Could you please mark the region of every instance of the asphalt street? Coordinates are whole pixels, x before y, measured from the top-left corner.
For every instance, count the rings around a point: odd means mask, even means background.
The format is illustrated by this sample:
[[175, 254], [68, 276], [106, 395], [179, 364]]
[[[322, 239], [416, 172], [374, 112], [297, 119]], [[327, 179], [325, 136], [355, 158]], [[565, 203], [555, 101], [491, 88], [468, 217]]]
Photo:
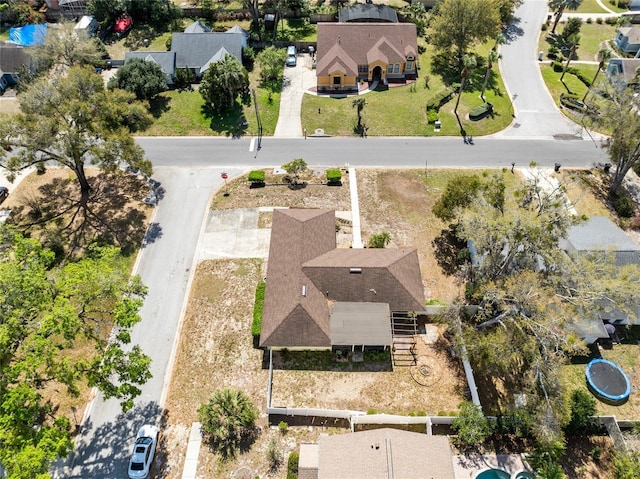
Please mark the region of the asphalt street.
[[361, 167], [475, 167], [510, 167], [513, 161], [520, 167], [534, 162], [542, 166], [552, 166], [556, 163], [573, 167], [587, 167], [606, 162], [606, 152], [600, 148], [600, 142], [589, 139], [562, 140], [546, 139], [512, 139], [497, 136], [493, 137], [476, 137], [471, 145], [465, 144], [461, 138], [345, 138], [296, 138], [292, 139], [262, 138], [262, 149], [251, 151], [250, 139], [204, 138], [200, 137], [150, 138], [137, 138], [138, 144], [144, 148], [148, 157], [153, 160], [154, 165], [172, 165], [186, 167], [219, 166], [244, 169], [279, 166], [295, 158], [302, 158], [311, 166], [324, 167], [349, 165]]
[[[132, 442], [139, 427], [146, 423], [163, 424], [162, 408], [163, 396], [171, 367], [173, 347], [185, 299], [188, 291], [190, 274], [203, 220], [211, 194], [222, 185], [221, 168], [204, 166], [191, 168], [167, 166], [154, 166], [154, 177], [165, 191], [143, 243], [137, 272], [148, 287], [148, 294], [141, 312], [143, 321], [133, 328], [132, 343], [137, 344], [154, 359], [150, 367], [154, 377], [143, 386], [134, 408], [126, 414], [121, 414], [119, 403], [113, 399], [106, 401], [99, 394], [93, 402], [88, 416], [83, 424], [75, 452], [68, 463], [70, 467], [58, 468], [56, 477], [93, 478], [125, 478]], [[227, 170], [229, 177], [239, 174], [240, 170]]]

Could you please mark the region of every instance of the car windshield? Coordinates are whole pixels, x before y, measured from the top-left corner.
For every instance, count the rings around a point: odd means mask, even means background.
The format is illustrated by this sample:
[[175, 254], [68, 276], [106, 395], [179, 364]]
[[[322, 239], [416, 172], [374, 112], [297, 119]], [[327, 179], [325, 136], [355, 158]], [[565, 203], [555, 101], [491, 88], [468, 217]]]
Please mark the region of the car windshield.
[[140, 471], [144, 469], [144, 463], [142, 462], [132, 462], [131, 465], [130, 469], [134, 471]]
[[144, 444], [142, 445], [151, 444], [152, 442], [152, 438], [148, 437], [141, 437], [136, 440], [136, 444]]

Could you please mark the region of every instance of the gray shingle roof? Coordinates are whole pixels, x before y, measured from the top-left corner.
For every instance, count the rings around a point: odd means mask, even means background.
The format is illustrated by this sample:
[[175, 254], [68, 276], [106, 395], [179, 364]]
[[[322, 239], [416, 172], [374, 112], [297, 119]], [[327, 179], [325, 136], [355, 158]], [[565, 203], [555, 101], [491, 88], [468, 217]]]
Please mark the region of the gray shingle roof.
[[595, 216], [582, 223], [574, 226], [569, 229], [567, 239], [560, 242], [562, 249], [570, 253], [581, 252], [605, 252], [610, 251], [616, 256], [616, 263], [620, 266], [627, 264], [640, 264], [640, 246], [633, 241], [627, 234], [608, 218], [603, 216]]
[[200, 21], [196, 21], [191, 24], [185, 28], [184, 33], [207, 33], [211, 32], [211, 27], [200, 22]]
[[242, 49], [243, 35], [240, 33], [173, 33], [172, 38], [171, 51], [176, 52], [176, 68], [194, 68], [199, 69], [206, 64], [223, 48], [239, 60], [242, 61]]
[[172, 51], [168, 52], [152, 52], [137, 51], [133, 52], [125, 52], [125, 63], [132, 58], [139, 58], [148, 61], [153, 61], [158, 63], [164, 73], [171, 76], [174, 75], [176, 66], [176, 53]]

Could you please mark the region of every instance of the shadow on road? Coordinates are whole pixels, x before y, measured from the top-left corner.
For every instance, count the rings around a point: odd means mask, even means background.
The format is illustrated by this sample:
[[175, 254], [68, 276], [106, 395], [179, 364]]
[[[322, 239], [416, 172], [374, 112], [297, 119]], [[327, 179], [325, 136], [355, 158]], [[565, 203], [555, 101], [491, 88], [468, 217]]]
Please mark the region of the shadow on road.
[[[114, 421], [95, 426], [90, 419], [83, 424], [80, 433], [80, 437], [76, 444], [76, 450], [71, 453], [68, 461], [71, 471], [69, 478], [95, 479], [112, 478], [123, 478], [127, 477], [128, 462], [137, 431], [145, 424], [157, 424], [161, 432], [166, 428], [166, 415], [156, 402], [152, 402], [138, 405], [126, 413], [119, 414]], [[166, 463], [166, 453], [160, 443], [157, 451], [153, 469], [158, 473]]]
[[520, 37], [524, 35], [524, 31], [520, 25], [522, 20], [518, 17], [515, 17], [503, 30], [502, 34], [504, 35], [505, 39], [505, 43], [510, 43]]

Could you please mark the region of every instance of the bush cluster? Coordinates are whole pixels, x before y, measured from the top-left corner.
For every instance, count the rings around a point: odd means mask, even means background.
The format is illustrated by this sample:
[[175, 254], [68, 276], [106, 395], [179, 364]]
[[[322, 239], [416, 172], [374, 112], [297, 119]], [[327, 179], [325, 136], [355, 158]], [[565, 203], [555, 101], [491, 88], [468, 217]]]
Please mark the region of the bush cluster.
[[331, 184], [337, 184], [341, 182], [342, 173], [340, 169], [327, 169], [326, 172], [326, 178], [328, 183]]
[[252, 183], [264, 183], [265, 181], [265, 172], [262, 170], [254, 170], [249, 173], [248, 177], [248, 181]]
[[474, 108], [470, 111], [469, 116], [470, 120], [479, 120], [483, 118], [489, 114], [493, 111], [493, 105], [487, 102], [479, 106]]
[[297, 479], [298, 475], [299, 453], [296, 451], [290, 453], [288, 460], [287, 469], [287, 474], [286, 479]]
[[454, 89], [451, 87], [446, 87], [439, 91], [434, 97], [431, 103], [427, 104], [427, 111], [431, 109], [438, 110], [445, 104], [450, 101], [454, 94]]
[[253, 337], [259, 337], [261, 332], [261, 328], [263, 312], [264, 298], [265, 293], [266, 285], [265, 281], [260, 281], [256, 288], [254, 306], [252, 327], [251, 329]]
[[427, 119], [429, 124], [434, 124], [438, 119], [438, 112], [437, 110], [433, 108], [429, 108], [427, 111]]
[[634, 205], [632, 199], [627, 196], [620, 196], [614, 201], [613, 205], [614, 209], [619, 217], [625, 218], [629, 218], [633, 217], [635, 213], [634, 209]]
[[579, 111], [584, 111], [586, 107], [584, 103], [581, 101], [577, 95], [573, 94], [562, 93], [560, 96], [560, 101], [563, 106]]

